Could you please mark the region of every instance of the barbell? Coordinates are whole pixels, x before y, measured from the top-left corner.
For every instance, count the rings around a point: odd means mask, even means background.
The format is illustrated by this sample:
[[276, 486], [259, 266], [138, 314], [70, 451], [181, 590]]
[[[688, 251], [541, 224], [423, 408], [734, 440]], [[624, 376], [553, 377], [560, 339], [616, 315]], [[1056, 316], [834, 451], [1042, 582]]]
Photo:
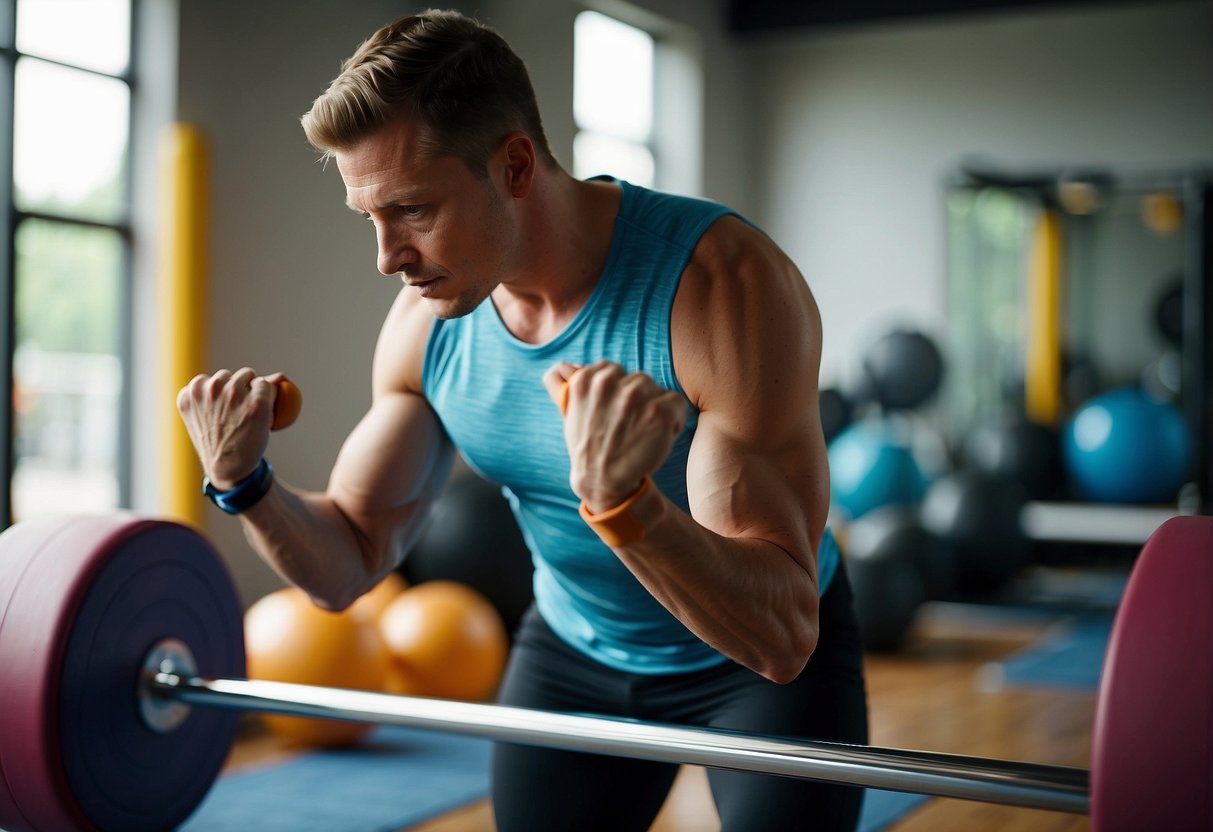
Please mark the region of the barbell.
[[830, 743], [513, 707], [245, 679], [241, 608], [224, 562], [201, 535], [181, 525], [129, 515], [30, 520], [0, 533], [0, 828], [11, 830], [158, 830], [174, 828], [190, 815], [208, 792], [234, 742], [238, 709], [374, 722], [456, 732], [502, 741], [1090, 814], [1094, 830], [1213, 830], [1213, 517], [1180, 517], [1164, 522], [1141, 550], [1114, 623], [1096, 703], [1091, 770], [930, 752]]

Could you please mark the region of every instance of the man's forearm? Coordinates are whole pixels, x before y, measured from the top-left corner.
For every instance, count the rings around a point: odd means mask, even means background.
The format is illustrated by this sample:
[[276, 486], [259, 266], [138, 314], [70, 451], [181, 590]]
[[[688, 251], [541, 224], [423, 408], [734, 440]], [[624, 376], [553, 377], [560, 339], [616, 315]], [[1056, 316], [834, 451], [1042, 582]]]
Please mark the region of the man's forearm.
[[815, 576], [806, 568], [805, 563], [774, 542], [752, 537], [725, 537], [706, 528], [654, 489], [636, 509], [649, 528], [643, 540], [615, 549], [616, 554], [657, 600], [700, 638], [735, 661], [775, 681], [786, 682], [797, 675], [816, 645], [818, 596]]
[[319, 606], [335, 610], [344, 609], [398, 564], [399, 555], [416, 534], [425, 509], [421, 502], [397, 510], [393, 531], [371, 535], [342, 510], [336, 500], [324, 493], [304, 492], [276, 482], [266, 496], [240, 516], [245, 536], [256, 551], [281, 578], [305, 590]]

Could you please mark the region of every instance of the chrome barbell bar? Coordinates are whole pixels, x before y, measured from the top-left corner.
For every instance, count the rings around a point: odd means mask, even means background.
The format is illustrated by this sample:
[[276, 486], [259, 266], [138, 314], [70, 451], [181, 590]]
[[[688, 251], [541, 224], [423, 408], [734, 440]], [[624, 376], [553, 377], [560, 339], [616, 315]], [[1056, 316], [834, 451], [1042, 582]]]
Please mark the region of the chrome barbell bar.
[[681, 726], [498, 705], [257, 680], [199, 677], [167, 660], [145, 675], [143, 686], [150, 696], [192, 705], [394, 725], [471, 735], [505, 742], [774, 775], [1076, 813], [1089, 813], [1089, 772], [1085, 769], [948, 754], [753, 735], [712, 728]]

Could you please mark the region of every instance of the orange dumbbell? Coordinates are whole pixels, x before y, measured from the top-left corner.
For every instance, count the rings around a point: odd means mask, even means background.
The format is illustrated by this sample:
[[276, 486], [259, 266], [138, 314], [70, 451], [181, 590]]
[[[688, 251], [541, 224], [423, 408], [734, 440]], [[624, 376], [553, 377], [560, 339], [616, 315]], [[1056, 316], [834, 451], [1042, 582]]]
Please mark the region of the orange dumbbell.
[[300, 388], [284, 376], [275, 383], [276, 390], [271, 426], [271, 430], [282, 430], [295, 422], [301, 411], [302, 405], [302, 396]]

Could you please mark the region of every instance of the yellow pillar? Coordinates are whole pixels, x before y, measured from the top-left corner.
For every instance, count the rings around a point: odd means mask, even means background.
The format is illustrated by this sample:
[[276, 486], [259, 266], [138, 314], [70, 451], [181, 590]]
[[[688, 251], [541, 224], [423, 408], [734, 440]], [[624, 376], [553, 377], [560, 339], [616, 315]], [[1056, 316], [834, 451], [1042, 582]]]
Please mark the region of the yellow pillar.
[[200, 491], [201, 466], [175, 406], [176, 394], [194, 375], [206, 371], [209, 360], [208, 302], [209, 250], [209, 150], [204, 134], [192, 124], [175, 124], [164, 134], [160, 149], [161, 195], [160, 265], [157, 292], [158, 345], [161, 369], [156, 405], [161, 416], [159, 442], [160, 480], [164, 514], [171, 519], [202, 526], [205, 506]]
[[1061, 220], [1057, 211], [1047, 208], [1042, 210], [1033, 235], [1029, 266], [1027, 300], [1028, 319], [1025, 370], [1025, 409], [1028, 419], [1046, 425], [1057, 425], [1061, 419], [1062, 399], [1062, 299], [1063, 263]]

